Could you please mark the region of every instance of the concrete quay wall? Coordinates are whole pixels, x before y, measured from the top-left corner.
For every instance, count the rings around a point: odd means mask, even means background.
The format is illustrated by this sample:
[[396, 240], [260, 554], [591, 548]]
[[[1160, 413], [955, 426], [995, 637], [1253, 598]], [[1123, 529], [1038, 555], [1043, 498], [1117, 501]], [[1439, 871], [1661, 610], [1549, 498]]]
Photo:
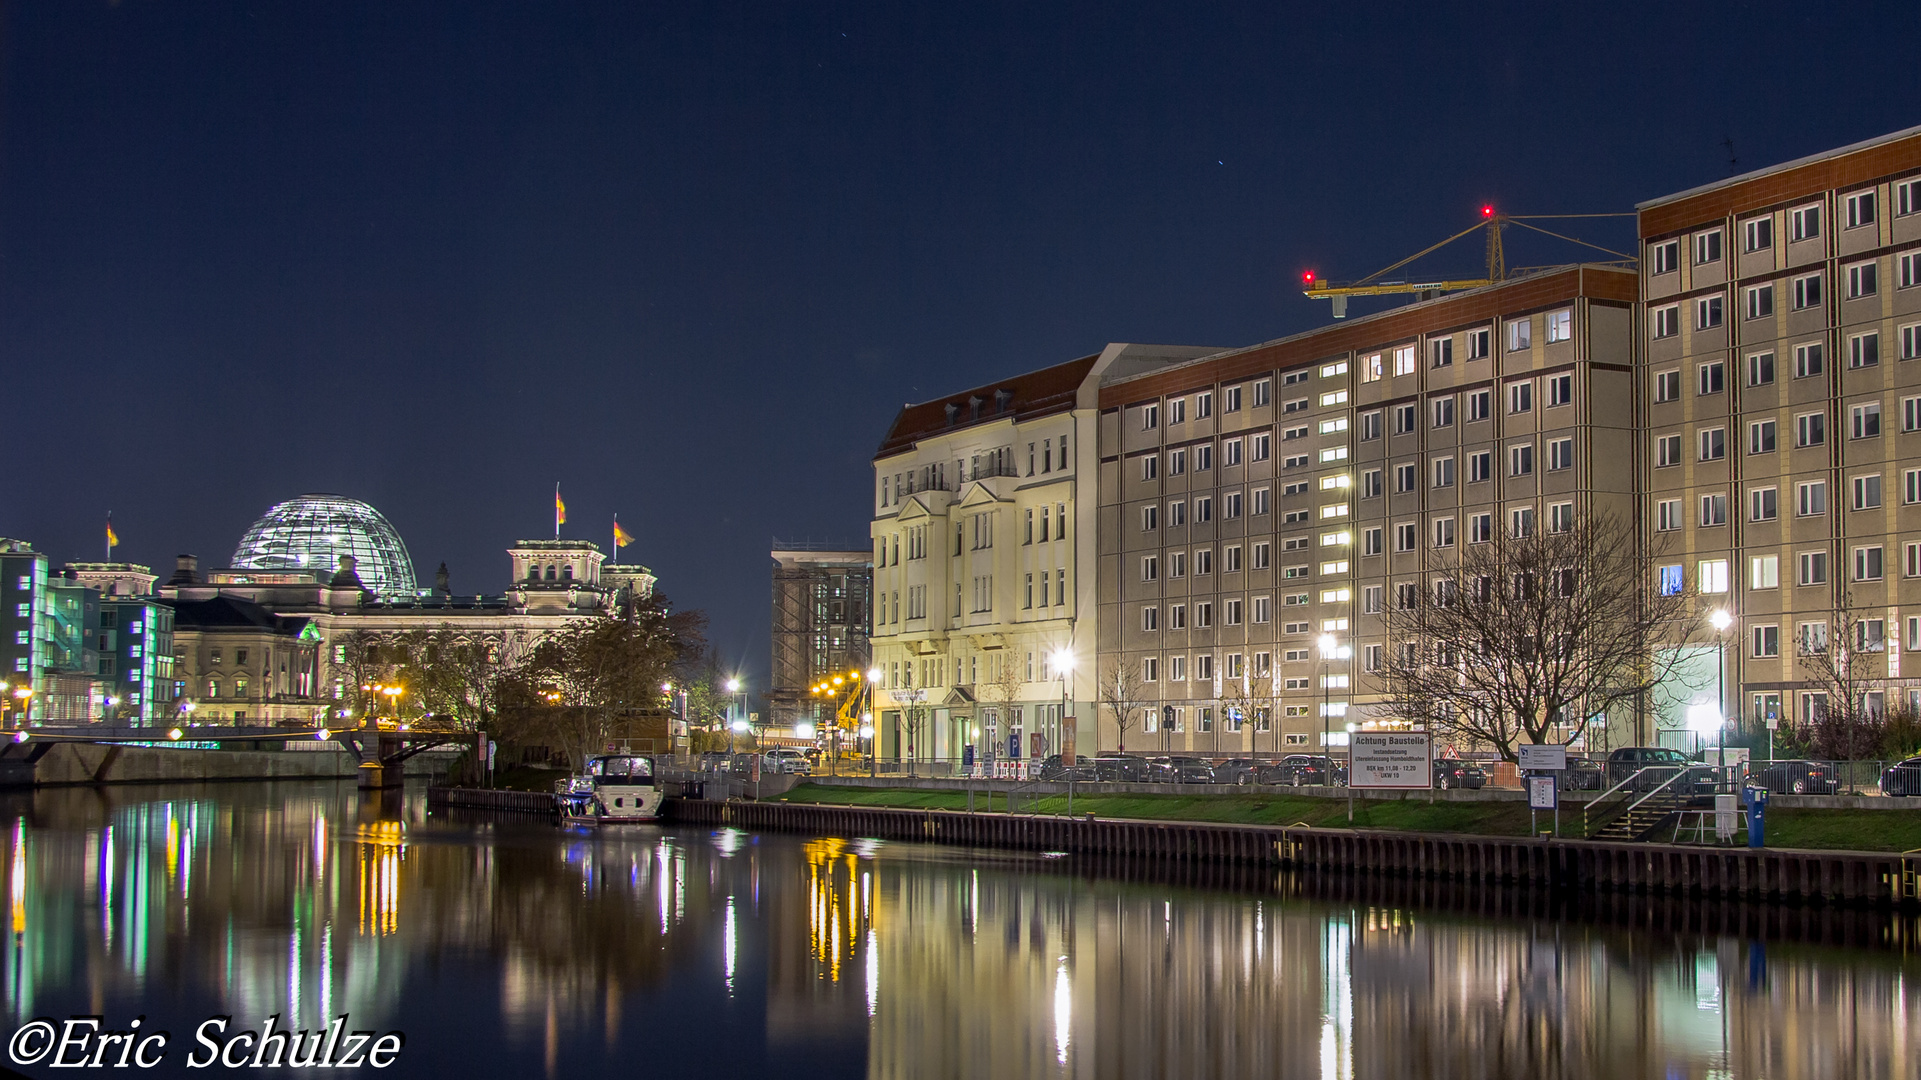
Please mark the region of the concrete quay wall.
[[1795, 902], [1913, 906], [1921, 894], [1921, 859], [1885, 853], [1759, 849], [1578, 841], [1160, 821], [984, 814], [949, 811], [674, 799], [665, 804], [667, 819], [679, 823], [915, 841], [1187, 863], [1222, 862], [1380, 876], [1528, 886], [1556, 890], [1592, 890]]

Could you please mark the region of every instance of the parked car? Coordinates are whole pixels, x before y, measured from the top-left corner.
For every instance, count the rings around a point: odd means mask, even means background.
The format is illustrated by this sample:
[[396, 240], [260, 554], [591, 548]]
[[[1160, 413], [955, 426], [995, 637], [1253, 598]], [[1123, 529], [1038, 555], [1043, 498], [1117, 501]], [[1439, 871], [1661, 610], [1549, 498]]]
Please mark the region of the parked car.
[[1287, 756], [1277, 763], [1261, 770], [1258, 782], [1264, 784], [1276, 784], [1290, 786], [1314, 786], [1329, 784], [1330, 773], [1334, 785], [1346, 785], [1347, 771], [1344, 765], [1333, 761], [1327, 756], [1297, 754]]
[[1605, 767], [1600, 763], [1588, 758], [1570, 758], [1567, 762], [1567, 768], [1562, 777], [1563, 789], [1574, 790], [1601, 791], [1608, 786]]
[[1036, 775], [1039, 780], [1054, 781], [1088, 782], [1100, 779], [1097, 768], [1092, 760], [1083, 755], [1077, 755], [1076, 762], [1073, 766], [1065, 766], [1062, 761], [1062, 755], [1053, 754], [1042, 760]]
[[1093, 764], [1100, 780], [1108, 782], [1148, 782], [1152, 777], [1153, 769], [1146, 759], [1129, 755], [1107, 754], [1094, 758]]
[[1463, 788], [1471, 790], [1481, 789], [1487, 783], [1487, 774], [1474, 763], [1461, 759], [1439, 758], [1433, 762], [1433, 786], [1442, 789]]
[[1215, 767], [1215, 782], [1222, 784], [1238, 784], [1243, 785], [1255, 783], [1262, 764], [1260, 760], [1252, 758], [1230, 758]]
[[800, 749], [788, 747], [779, 747], [768, 750], [766, 756], [766, 768], [778, 773], [805, 775], [811, 773], [812, 763], [807, 753]]
[[1750, 783], [1774, 793], [1799, 794], [1835, 794], [1839, 789], [1838, 780], [1832, 768], [1821, 763], [1803, 760], [1786, 760], [1772, 762], [1751, 774]]
[[698, 765], [699, 771], [708, 772], [721, 772], [727, 769], [730, 754], [723, 751], [708, 751], [701, 754], [698, 759]]
[[1214, 769], [1204, 760], [1197, 757], [1185, 756], [1171, 756], [1153, 759], [1154, 764], [1162, 770], [1161, 775], [1169, 778], [1167, 782], [1190, 784], [1210, 784], [1214, 782]]
[[1913, 757], [1895, 764], [1884, 771], [1880, 783], [1882, 794], [1890, 796], [1912, 796], [1921, 795], [1921, 757]]
[[1712, 776], [1705, 767], [1698, 765], [1681, 751], [1663, 747], [1627, 747], [1613, 750], [1608, 757], [1606, 777], [1609, 787], [1634, 778], [1632, 789], [1639, 791], [1653, 790], [1668, 782], [1676, 771], [1698, 769], [1700, 774], [1693, 782], [1697, 790], [1711, 790], [1713, 786]]

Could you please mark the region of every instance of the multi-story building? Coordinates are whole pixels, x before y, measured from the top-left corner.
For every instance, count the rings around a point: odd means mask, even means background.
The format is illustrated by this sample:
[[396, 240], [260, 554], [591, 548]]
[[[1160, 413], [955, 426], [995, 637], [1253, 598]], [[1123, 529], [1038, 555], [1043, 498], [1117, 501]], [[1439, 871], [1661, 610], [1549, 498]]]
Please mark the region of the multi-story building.
[[876, 749], [883, 756], [961, 758], [969, 745], [984, 757], [1043, 757], [1062, 746], [1063, 717], [1074, 719], [1078, 747], [1092, 749], [1095, 593], [1094, 488], [1097, 462], [1091, 456], [1099, 381], [1103, 376], [1151, 369], [1215, 350], [1114, 344], [1100, 353], [900, 410], [875, 456], [873, 662], [880, 672]]
[[[1104, 663], [1133, 673], [1142, 688], [1126, 734], [1135, 748], [1222, 753], [1309, 750], [1345, 742], [1347, 723], [1381, 717], [1386, 608], [1422, 587], [1430, 570], [1496, 533], [1560, 529], [1591, 509], [1632, 517], [1634, 484], [1634, 272], [1582, 264], [1548, 271], [1152, 371], [1111, 376], [1099, 389], [1100, 650]], [[1112, 708], [1102, 709], [1101, 746], [1120, 741]]]
[[176, 714], [202, 722], [324, 724], [333, 702], [321, 693], [318, 677], [321, 634], [310, 618], [282, 615], [241, 596], [215, 594], [202, 598], [174, 599], [174, 653], [178, 678], [185, 686]]
[[176, 680], [174, 665], [174, 608], [154, 597], [114, 593], [101, 598], [98, 635], [99, 675], [106, 698], [103, 717], [127, 725], [157, 725], [173, 716], [173, 703], [185, 687]]
[[48, 559], [25, 541], [0, 538], [0, 676], [6, 700], [0, 711], [11, 721], [20, 716], [34, 716], [40, 704], [35, 699], [43, 688], [42, 672], [46, 669], [49, 645], [44, 625], [47, 607]]
[[1921, 127], [1642, 203], [1639, 208], [1645, 351], [1636, 397], [1646, 419], [1642, 480], [1649, 534], [1666, 556], [1661, 574], [1669, 588], [1693, 587], [1734, 616], [1726, 640], [1727, 707], [1753, 722], [1773, 717], [1811, 719], [1827, 706], [1823, 690], [1796, 659], [1800, 643], [1821, 644], [1848, 624], [1863, 686], [1859, 705], [1876, 712], [1898, 701], [1921, 707], [1921, 670], [1901, 654], [1921, 647], [1921, 542], [1911, 535], [1921, 501], [1921, 231]]
[[868, 636], [873, 584], [873, 554], [865, 550], [840, 550], [801, 543], [777, 541], [771, 555], [773, 562], [771, 655], [771, 684], [767, 696], [769, 712], [765, 729], [776, 738], [791, 734], [803, 722], [818, 726], [827, 720], [827, 703], [810, 693], [811, 688], [830, 675], [868, 670], [872, 658]]

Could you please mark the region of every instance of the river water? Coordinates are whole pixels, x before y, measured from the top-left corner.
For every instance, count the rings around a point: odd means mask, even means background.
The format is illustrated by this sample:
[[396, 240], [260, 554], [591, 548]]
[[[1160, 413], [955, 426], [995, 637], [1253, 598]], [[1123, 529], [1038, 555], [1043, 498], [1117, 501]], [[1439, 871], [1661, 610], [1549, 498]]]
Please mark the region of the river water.
[[[11, 933], [3, 967], [8, 1037], [36, 1018], [102, 1017], [106, 1030], [171, 1033], [152, 1075], [221, 1075], [186, 1063], [212, 1054], [194, 1035], [209, 1017], [233, 1017], [209, 1039], [241, 1063], [251, 1047], [227, 1036], [269, 1021], [314, 1032], [346, 1013], [342, 1030], [405, 1035], [389, 1074], [409, 1076], [1160, 1077], [1517, 1077], [1921, 1077], [1921, 948], [1914, 916], [1598, 898], [1567, 900], [1392, 882], [1313, 881], [1241, 870], [1181, 881], [1150, 865], [1079, 866], [1070, 858], [824, 837], [645, 827], [594, 834], [474, 816], [427, 814], [423, 792], [367, 798], [347, 784], [313, 783], [43, 791], [0, 798]], [[45, 1057], [22, 1072], [56, 1077]]]

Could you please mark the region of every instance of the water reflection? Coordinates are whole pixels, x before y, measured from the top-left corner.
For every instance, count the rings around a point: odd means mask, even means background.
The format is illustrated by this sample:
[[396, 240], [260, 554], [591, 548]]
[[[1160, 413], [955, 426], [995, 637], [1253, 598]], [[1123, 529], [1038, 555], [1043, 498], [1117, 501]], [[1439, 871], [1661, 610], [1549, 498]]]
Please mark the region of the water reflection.
[[481, 819], [428, 818], [418, 798], [364, 800], [349, 787], [236, 785], [216, 788], [40, 792], [2, 800], [11, 935], [3, 973], [9, 1021], [97, 1012], [117, 1024], [145, 1012], [181, 1032], [209, 1014], [312, 1028], [345, 1011], [359, 1026], [408, 1031], [406, 1059], [421, 1071], [550, 1076], [645, 1060], [653, 1070], [871, 1077], [1804, 1077], [1917, 1076], [1914, 917], [1588, 897], [1560, 908], [1538, 896], [1402, 882], [1228, 876], [1213, 885], [1169, 881], [1137, 863], [1119, 877], [1062, 860], [860, 840], [646, 829], [599, 835]]

